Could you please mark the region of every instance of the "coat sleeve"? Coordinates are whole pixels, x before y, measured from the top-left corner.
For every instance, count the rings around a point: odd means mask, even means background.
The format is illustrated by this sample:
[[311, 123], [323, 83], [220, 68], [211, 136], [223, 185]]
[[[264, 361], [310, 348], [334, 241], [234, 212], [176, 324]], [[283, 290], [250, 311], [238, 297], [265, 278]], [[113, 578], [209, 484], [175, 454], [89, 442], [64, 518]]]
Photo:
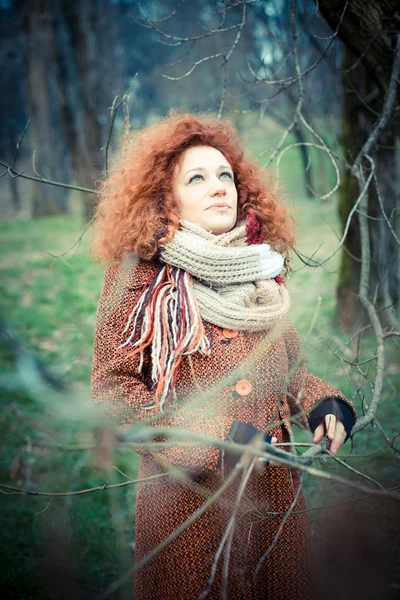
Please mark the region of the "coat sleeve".
[[[138, 373], [139, 356], [130, 354], [124, 349], [119, 347], [124, 340], [122, 333], [127, 318], [136, 299], [155, 270], [142, 267], [139, 262], [134, 279], [124, 274], [122, 267], [115, 265], [106, 271], [96, 317], [91, 393], [91, 400], [100, 406], [107, 419], [122, 427], [128, 427], [142, 421], [144, 427], [191, 429], [209, 436], [221, 438], [221, 429], [207, 414], [195, 415], [184, 406], [173, 411], [169, 410], [165, 418], [160, 415], [158, 408], [148, 409], [154, 402], [154, 396], [146, 376]], [[217, 469], [219, 450], [213, 446], [167, 446], [168, 439], [154, 437], [154, 441], [166, 442], [165, 447], [159, 447], [150, 453], [157, 462], [165, 461], [185, 470], [191, 477]], [[149, 451], [137, 451], [140, 455], [151, 456]], [[183, 443], [191, 440], [182, 440]]]
[[285, 396], [284, 402], [287, 403], [288, 410], [291, 417], [299, 416], [298, 424], [308, 428], [309, 424], [309, 419], [317, 415], [318, 409], [322, 416], [324, 412], [323, 404], [329, 399], [334, 398], [339, 404], [343, 404], [346, 408], [350, 410], [353, 417], [353, 425], [356, 419], [356, 413], [353, 406], [338, 389], [317, 377], [310, 372], [307, 367], [307, 359], [301, 356], [300, 349], [300, 338], [298, 333], [291, 323], [285, 334], [285, 341], [288, 358], [289, 372], [288, 379], [286, 383]]

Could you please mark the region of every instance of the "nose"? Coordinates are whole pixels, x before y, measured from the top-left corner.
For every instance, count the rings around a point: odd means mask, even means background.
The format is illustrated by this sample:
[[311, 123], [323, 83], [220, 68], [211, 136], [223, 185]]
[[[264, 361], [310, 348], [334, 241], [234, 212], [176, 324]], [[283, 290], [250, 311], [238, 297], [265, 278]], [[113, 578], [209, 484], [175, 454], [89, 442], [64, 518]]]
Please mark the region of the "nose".
[[209, 190], [209, 194], [212, 196], [222, 196], [226, 195], [227, 191], [226, 187], [224, 182], [219, 179], [218, 177], [214, 177], [211, 182]]

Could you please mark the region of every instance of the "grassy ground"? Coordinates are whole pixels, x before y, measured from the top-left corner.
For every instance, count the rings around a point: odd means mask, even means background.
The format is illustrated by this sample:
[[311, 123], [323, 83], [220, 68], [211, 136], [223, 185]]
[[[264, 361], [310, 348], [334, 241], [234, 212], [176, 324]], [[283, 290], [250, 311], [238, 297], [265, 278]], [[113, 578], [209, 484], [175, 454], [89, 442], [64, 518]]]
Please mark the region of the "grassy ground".
[[[59, 450], [56, 444], [85, 446], [92, 443], [94, 433], [85, 423], [89, 387], [96, 306], [102, 283], [102, 271], [88, 257], [89, 239], [78, 217], [53, 217], [30, 221], [14, 221], [0, 224], [0, 258], [2, 306], [3, 316], [23, 346], [36, 354], [69, 382], [72, 392], [67, 396], [45, 401], [46, 391], [36, 385], [32, 372], [25, 376], [32, 393], [17, 389], [15, 371], [18, 366], [11, 351], [1, 349], [4, 366], [2, 395], [0, 481], [17, 487], [64, 492], [124, 481], [124, 477], [114, 469], [107, 473], [96, 468], [91, 450]], [[57, 498], [11, 495], [1, 497], [2, 524], [0, 550], [1, 577], [0, 588], [6, 590], [8, 597], [22, 600], [80, 596], [79, 586], [89, 598], [104, 589], [132, 564], [135, 485], [76, 497]], [[360, 410], [360, 399], [354, 392], [361, 383], [360, 374], [335, 357], [334, 352], [342, 350], [347, 337], [332, 325], [335, 302], [335, 283], [338, 260], [338, 255], [323, 269], [308, 269], [297, 263], [289, 284], [292, 295], [292, 317], [301, 334], [312, 371], [342, 389]], [[318, 248], [317, 257], [325, 257], [336, 247], [338, 226], [334, 198], [325, 203], [305, 198], [297, 159], [283, 158], [282, 175], [289, 184], [285, 195], [298, 223], [299, 249], [310, 256]], [[361, 457], [348, 463], [386, 485], [393, 485], [398, 468], [388, 449], [367, 457], [360, 456], [379, 450], [385, 441], [378, 427], [370, 427], [355, 437], [353, 452]], [[399, 387], [399, 355], [393, 343], [388, 349], [385, 386], [378, 415], [379, 423], [390, 437], [398, 428], [397, 391]], [[306, 486], [309, 505], [314, 507], [341, 499], [343, 488], [309, 479]], [[134, 477], [137, 469], [137, 458], [127, 451], [118, 453], [114, 463], [122, 472]], [[348, 477], [344, 468], [331, 464], [324, 467], [327, 472]], [[115, 598], [131, 598], [130, 579]], [[317, 511], [312, 523], [316, 532], [321, 531], [321, 511]], [[382, 527], [386, 528], [393, 512], [387, 508], [382, 513]], [[258, 156], [262, 141], [254, 134], [253, 153]], [[372, 340], [364, 340], [365, 356], [373, 351]], [[310, 441], [306, 434], [298, 433], [297, 440]], [[327, 186], [332, 179], [327, 166], [325, 181]], [[366, 383], [361, 387], [368, 397], [370, 391]], [[344, 459], [351, 448], [340, 450]], [[344, 356], [353, 356], [349, 348]]]

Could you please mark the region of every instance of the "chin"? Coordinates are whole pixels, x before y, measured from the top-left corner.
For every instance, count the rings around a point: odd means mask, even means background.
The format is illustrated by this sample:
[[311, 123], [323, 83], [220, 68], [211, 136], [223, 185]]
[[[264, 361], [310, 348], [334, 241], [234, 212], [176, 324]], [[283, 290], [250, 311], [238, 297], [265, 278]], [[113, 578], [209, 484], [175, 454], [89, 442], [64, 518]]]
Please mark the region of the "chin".
[[235, 226], [236, 221], [232, 221], [231, 219], [226, 219], [224, 223], [223, 220], [222, 220], [218, 222], [208, 223], [203, 226], [206, 230], [214, 234], [215, 235], [220, 235], [229, 231]]

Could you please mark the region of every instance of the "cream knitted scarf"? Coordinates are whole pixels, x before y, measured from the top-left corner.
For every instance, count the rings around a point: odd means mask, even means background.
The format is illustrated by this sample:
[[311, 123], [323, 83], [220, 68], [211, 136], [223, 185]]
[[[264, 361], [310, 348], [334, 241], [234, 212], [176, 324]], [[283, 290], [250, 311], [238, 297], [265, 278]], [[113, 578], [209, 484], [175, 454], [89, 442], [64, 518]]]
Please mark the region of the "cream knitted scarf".
[[259, 331], [269, 329], [276, 321], [287, 313], [289, 308], [289, 294], [284, 286], [277, 283], [274, 279], [283, 269], [284, 259], [267, 244], [252, 245], [248, 246], [246, 242], [246, 228], [244, 224], [236, 227], [230, 231], [221, 235], [215, 235], [206, 231], [199, 226], [182, 220], [182, 228], [176, 232], [174, 237], [162, 251], [161, 261], [184, 270], [193, 276], [193, 294], [198, 304], [201, 317], [206, 321], [221, 327], [237, 330]]
[[248, 245], [245, 224], [240, 224], [230, 231], [221, 235], [215, 235], [192, 223], [181, 221], [181, 228], [175, 232], [174, 238], [161, 250], [160, 258], [164, 265], [160, 266], [153, 279], [137, 300], [122, 333], [127, 336], [121, 346], [140, 355], [139, 372], [142, 368], [145, 348], [151, 345], [152, 377], [156, 398], [162, 409], [173, 388], [179, 364], [184, 356], [198, 351], [207, 355], [212, 349], [204, 328], [203, 320], [226, 329], [255, 331], [268, 330], [287, 314], [290, 303], [288, 291], [278, 276], [284, 265], [284, 258], [265, 243]]

